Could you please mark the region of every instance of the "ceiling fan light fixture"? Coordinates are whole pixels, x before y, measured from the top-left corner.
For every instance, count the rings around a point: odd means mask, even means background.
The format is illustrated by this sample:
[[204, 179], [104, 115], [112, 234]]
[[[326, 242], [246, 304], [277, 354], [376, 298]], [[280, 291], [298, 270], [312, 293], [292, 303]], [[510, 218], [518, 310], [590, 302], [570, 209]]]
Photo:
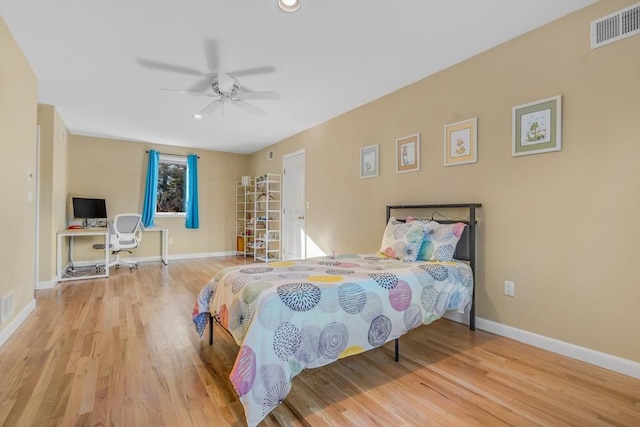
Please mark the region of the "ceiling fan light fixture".
[[278, 7], [283, 11], [288, 13], [292, 13], [297, 11], [301, 8], [301, 4], [300, 0], [278, 0]]

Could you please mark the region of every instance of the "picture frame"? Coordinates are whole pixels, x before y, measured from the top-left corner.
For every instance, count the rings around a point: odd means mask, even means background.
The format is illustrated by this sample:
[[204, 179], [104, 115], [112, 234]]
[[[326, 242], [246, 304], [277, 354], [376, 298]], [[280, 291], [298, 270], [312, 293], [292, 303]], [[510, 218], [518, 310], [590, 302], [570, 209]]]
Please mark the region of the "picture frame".
[[396, 173], [402, 173], [420, 171], [420, 133], [413, 134], [403, 137], [396, 140]]
[[370, 178], [378, 176], [379, 164], [379, 148], [378, 144], [368, 146], [360, 148], [360, 178]]
[[444, 166], [450, 166], [468, 164], [477, 162], [477, 124], [478, 120], [475, 116], [474, 118], [469, 119], [450, 124], [444, 126]]
[[561, 150], [561, 95], [543, 99], [533, 102], [513, 107], [512, 114], [512, 156], [519, 156], [549, 152]]

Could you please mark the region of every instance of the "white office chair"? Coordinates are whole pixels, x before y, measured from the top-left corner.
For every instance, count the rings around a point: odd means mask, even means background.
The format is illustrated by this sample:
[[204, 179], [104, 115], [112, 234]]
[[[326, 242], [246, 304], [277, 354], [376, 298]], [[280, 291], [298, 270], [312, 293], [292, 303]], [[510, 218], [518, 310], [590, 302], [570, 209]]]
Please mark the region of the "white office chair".
[[[127, 264], [131, 270], [138, 267], [138, 262], [120, 258], [120, 252], [125, 251], [132, 253], [131, 250], [137, 248], [142, 238], [142, 226], [140, 214], [120, 214], [115, 216], [114, 221], [108, 221], [109, 233], [109, 248], [116, 258], [109, 263], [109, 268], [115, 265], [116, 269], [122, 264]], [[94, 249], [105, 249], [105, 244], [93, 244]], [[96, 270], [104, 269], [104, 265], [97, 265]]]

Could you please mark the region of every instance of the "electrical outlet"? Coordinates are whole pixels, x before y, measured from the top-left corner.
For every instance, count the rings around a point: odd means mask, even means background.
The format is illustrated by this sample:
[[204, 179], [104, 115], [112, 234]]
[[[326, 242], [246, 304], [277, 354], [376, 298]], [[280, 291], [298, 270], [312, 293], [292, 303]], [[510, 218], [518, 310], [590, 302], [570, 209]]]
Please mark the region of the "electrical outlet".
[[504, 283], [504, 294], [507, 296], [515, 297], [515, 282], [506, 280]]

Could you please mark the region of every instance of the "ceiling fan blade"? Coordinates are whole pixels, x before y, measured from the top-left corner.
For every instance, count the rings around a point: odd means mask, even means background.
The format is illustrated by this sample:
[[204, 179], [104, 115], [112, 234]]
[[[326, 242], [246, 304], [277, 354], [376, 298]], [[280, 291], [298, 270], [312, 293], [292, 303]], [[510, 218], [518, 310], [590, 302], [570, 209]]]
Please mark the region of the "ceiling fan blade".
[[215, 100], [206, 106], [198, 113], [199, 115], [204, 114], [209, 114], [221, 107], [222, 103], [223, 102], [219, 99]]
[[204, 92], [210, 89], [211, 89], [211, 80], [210, 76], [207, 76], [207, 78], [200, 81], [191, 86], [187, 89], [188, 91], [199, 92]]
[[174, 72], [178, 73], [199, 76], [205, 75], [201, 71], [191, 68], [170, 64], [151, 60], [143, 59], [137, 59], [138, 64], [144, 67], [158, 70]]
[[275, 71], [275, 68], [272, 66], [264, 66], [262, 67], [258, 67], [247, 69], [242, 70], [238, 70], [234, 72], [227, 73], [233, 76], [238, 77], [251, 75], [271, 73]]
[[267, 114], [267, 112], [259, 108], [252, 105], [241, 100], [236, 100], [238, 101], [232, 101], [232, 104], [251, 114], [258, 116], [263, 116]]
[[214, 95], [215, 94], [205, 92], [195, 91], [182, 90], [172, 89], [163, 88], [161, 89], [162, 91], [173, 92], [183, 94], [191, 96], [198, 96], [213, 97]]
[[218, 52], [218, 48], [217, 41], [213, 39], [205, 39], [203, 43], [204, 45], [204, 50], [206, 62], [208, 68], [211, 72], [215, 72], [219, 70]]
[[237, 94], [237, 99], [242, 100], [273, 100], [280, 99], [280, 94], [276, 91], [259, 91], [257, 92], [241, 92]]

